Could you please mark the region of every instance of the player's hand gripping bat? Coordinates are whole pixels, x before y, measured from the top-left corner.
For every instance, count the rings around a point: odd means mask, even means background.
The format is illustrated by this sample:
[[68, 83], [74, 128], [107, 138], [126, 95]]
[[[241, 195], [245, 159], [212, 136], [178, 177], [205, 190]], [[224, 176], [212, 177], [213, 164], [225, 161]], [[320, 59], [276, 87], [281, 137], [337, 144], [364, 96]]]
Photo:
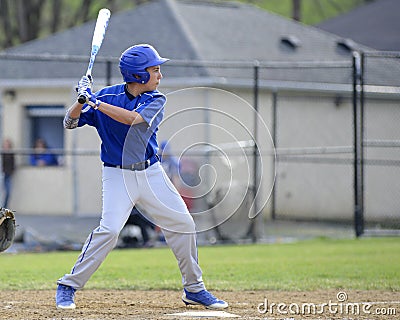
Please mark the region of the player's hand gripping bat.
[[[108, 24], [111, 14], [110, 10], [104, 8], [99, 11], [94, 31], [92, 41], [91, 52], [88, 67], [85, 75], [91, 79], [92, 70], [96, 56], [100, 48], [103, 41]], [[78, 102], [82, 104], [86, 102], [86, 98], [83, 94], [78, 97]]]

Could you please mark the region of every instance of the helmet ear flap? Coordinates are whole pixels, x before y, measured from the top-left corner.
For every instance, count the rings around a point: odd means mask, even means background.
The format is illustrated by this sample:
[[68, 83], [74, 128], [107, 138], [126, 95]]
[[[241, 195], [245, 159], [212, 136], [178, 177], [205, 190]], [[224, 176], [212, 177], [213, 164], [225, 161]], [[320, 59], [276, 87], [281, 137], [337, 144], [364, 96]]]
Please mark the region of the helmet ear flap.
[[132, 78], [133, 77], [137, 80], [134, 82], [137, 82], [143, 84], [147, 83], [148, 82], [150, 78], [150, 74], [146, 71], [144, 72], [137, 72], [134, 74], [132, 74]]
[[121, 68], [121, 73], [125, 82], [129, 83], [130, 82], [134, 82], [144, 84], [148, 82], [150, 78], [150, 74], [146, 71], [144, 71], [130, 70], [125, 68]]

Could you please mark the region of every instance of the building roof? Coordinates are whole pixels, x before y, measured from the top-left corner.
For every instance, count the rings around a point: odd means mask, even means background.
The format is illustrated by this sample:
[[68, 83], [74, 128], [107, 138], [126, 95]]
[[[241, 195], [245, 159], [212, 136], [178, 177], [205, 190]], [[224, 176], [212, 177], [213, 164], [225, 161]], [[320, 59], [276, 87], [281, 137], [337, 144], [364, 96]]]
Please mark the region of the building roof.
[[399, 35], [400, 25], [399, 13], [400, 9], [400, 1], [396, 0], [378, 0], [359, 7], [347, 13], [328, 20], [318, 24], [318, 28], [336, 34], [342, 37], [349, 38], [361, 44], [378, 50], [393, 51], [400, 51], [400, 39]]
[[[94, 77], [99, 79], [106, 77], [106, 67], [100, 62], [103, 57], [115, 57], [111, 70], [112, 78], [121, 81], [117, 63], [118, 56], [129, 46], [140, 43], [149, 43], [155, 46], [162, 56], [170, 58], [172, 61], [163, 65], [163, 73], [166, 79], [183, 79], [183, 83], [196, 78], [224, 81], [233, 80], [238, 84], [251, 81], [254, 75], [252, 64], [256, 61], [274, 65], [269, 68], [261, 68], [260, 78], [267, 81], [296, 83], [301, 82], [330, 83], [350, 84], [352, 77], [351, 69], [352, 49], [364, 48], [356, 43], [343, 43], [341, 37], [260, 9], [252, 5], [235, 2], [192, 1], [186, 0], [155, 0], [139, 6], [132, 10], [112, 14], [104, 41], [97, 58], [93, 73]], [[86, 69], [87, 61], [77, 62], [49, 61], [20, 61], [0, 59], [0, 83], [32, 79], [35, 83], [39, 81], [55, 83], [79, 79]], [[91, 39], [95, 20], [82, 25], [57, 33], [46, 38], [32, 41], [6, 50], [4, 54], [54, 55], [73, 56], [89, 56]], [[190, 68], [180, 66], [176, 63], [183, 60], [214, 61], [214, 65], [197, 67], [192, 63]], [[318, 61], [330, 64], [329, 69], [304, 67], [304, 62], [312, 64]], [[276, 67], [276, 63], [297, 63], [302, 61], [301, 68]], [[239, 68], [236, 62], [247, 63], [248, 68]], [[235, 67], [228, 67], [220, 61], [232, 63]]]

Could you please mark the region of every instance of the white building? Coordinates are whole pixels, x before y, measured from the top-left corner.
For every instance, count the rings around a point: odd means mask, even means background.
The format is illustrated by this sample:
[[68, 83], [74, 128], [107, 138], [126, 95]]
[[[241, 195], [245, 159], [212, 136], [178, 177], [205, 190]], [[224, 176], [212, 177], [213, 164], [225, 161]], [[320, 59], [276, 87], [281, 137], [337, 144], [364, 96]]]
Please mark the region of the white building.
[[[168, 94], [165, 120], [160, 128], [159, 140], [169, 139], [174, 152], [195, 153], [200, 164], [210, 161], [216, 171], [203, 168], [202, 178], [207, 178], [196, 192], [207, 190], [211, 199], [228, 185], [234, 186], [234, 191], [220, 207], [222, 213], [244, 195], [247, 185], [253, 185], [253, 157], [244, 155], [242, 149], [230, 150], [240, 142], [253, 140], [255, 118], [254, 67], [259, 61], [258, 113], [258, 132], [255, 138], [263, 156], [258, 178], [261, 183], [259, 203], [265, 217], [271, 216], [270, 196], [275, 179], [273, 145], [269, 131], [276, 133], [276, 143], [281, 152], [276, 170], [275, 211], [276, 216], [324, 220], [353, 219], [353, 160], [352, 50], [368, 49], [334, 35], [261, 10], [253, 6], [237, 3], [214, 3], [194, 1], [161, 0], [142, 5], [133, 10], [114, 14], [111, 18], [108, 30], [94, 68], [94, 87], [121, 82], [117, 61], [121, 52], [131, 45], [145, 42], [154, 45], [162, 55], [172, 60], [161, 68], [164, 76], [160, 90]], [[93, 127], [67, 131], [62, 128], [62, 117], [76, 97], [74, 87], [86, 69], [87, 62], [76, 56], [88, 56], [94, 26], [93, 22], [6, 50], [0, 58], [1, 135], [12, 139], [18, 151], [31, 147], [35, 137], [44, 136], [52, 147], [68, 153], [60, 158], [63, 164], [53, 167], [40, 168], [30, 166], [26, 157], [20, 155], [10, 207], [25, 214], [74, 215], [86, 216], [99, 215], [101, 208], [101, 163], [98, 156], [99, 140]], [[398, 125], [385, 126], [398, 116], [398, 94], [370, 93], [368, 103], [372, 115], [369, 125], [388, 139], [397, 140]], [[390, 215], [398, 209], [398, 205], [375, 188], [374, 180], [367, 201], [372, 220]], [[398, 185], [398, 172], [389, 178], [378, 174], [372, 178]], [[206, 145], [221, 149], [218, 157], [206, 152]], [[306, 153], [306, 161], [287, 156], [297, 152]], [[390, 68], [371, 75], [380, 81]], [[30, 55], [34, 59], [11, 59], [11, 55]], [[46, 61], [45, 56], [63, 55], [56, 61]], [[208, 61], [199, 68], [198, 61]]]

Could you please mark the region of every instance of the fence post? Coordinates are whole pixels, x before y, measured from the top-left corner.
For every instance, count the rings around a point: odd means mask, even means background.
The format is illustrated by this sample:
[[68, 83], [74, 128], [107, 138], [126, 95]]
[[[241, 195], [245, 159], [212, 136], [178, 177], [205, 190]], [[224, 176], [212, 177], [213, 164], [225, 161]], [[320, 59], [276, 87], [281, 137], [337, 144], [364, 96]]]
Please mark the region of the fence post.
[[112, 62], [109, 58], [106, 62], [106, 85], [108, 86], [112, 85], [111, 84]]
[[253, 89], [254, 124], [253, 141], [254, 139], [253, 152], [253, 203], [254, 217], [251, 219], [248, 231], [246, 235], [251, 237], [253, 244], [257, 241], [256, 223], [258, 208], [257, 196], [258, 178], [258, 147], [257, 143], [258, 127], [258, 101], [259, 79], [259, 62], [255, 60], [254, 67], [254, 85]]
[[[278, 93], [275, 89], [272, 93], [272, 138], [275, 149], [277, 146], [277, 109]], [[271, 201], [271, 219], [274, 220], [276, 219], [276, 192], [277, 180], [275, 177], [275, 181], [273, 187]], [[277, 155], [273, 158], [273, 163], [272, 172], [273, 176], [275, 175], [276, 171], [276, 167], [278, 162]]]
[[357, 237], [361, 236], [364, 232], [364, 219], [363, 192], [364, 190], [363, 183], [363, 111], [363, 61], [362, 56], [359, 52], [353, 51], [353, 109], [354, 143], [354, 223], [355, 233]]
[[364, 155], [364, 107], [365, 98], [364, 93], [365, 57], [364, 52], [361, 52], [360, 75], [360, 204], [361, 208], [360, 212], [361, 212], [359, 219], [359, 237], [364, 233], [365, 222], [364, 217], [364, 194], [365, 196], [364, 187], [364, 170], [365, 166]]

